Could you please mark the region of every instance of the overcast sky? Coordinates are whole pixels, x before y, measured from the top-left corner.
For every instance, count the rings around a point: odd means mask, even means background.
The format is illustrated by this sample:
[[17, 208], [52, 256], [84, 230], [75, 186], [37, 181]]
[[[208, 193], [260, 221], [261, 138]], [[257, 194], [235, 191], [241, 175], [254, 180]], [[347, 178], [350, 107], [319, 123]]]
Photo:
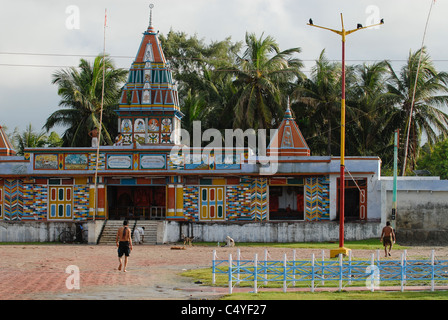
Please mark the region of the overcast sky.
[[[17, 127], [22, 131], [30, 122], [36, 131], [40, 130], [51, 113], [58, 109], [59, 98], [56, 85], [51, 85], [51, 74], [62, 67], [77, 66], [80, 58], [101, 53], [103, 49], [103, 34], [104, 12], [107, 7], [106, 52], [113, 57], [118, 67], [129, 68], [135, 55], [149, 20], [149, 3], [153, 3], [153, 26], [163, 34], [167, 34], [171, 29], [197, 35], [207, 41], [221, 41], [230, 35], [233, 41], [243, 41], [246, 31], [273, 36], [282, 50], [301, 46], [302, 52], [299, 57], [306, 63], [305, 72], [309, 71], [313, 62], [324, 48], [329, 59], [341, 60], [341, 40], [339, 36], [327, 31], [307, 26], [308, 19], [313, 18], [314, 23], [336, 29], [341, 28], [340, 13], [343, 14], [346, 29], [356, 28], [357, 23], [367, 25], [383, 17], [386, 23], [379, 28], [364, 30], [347, 36], [346, 62], [356, 64], [387, 59], [392, 61], [397, 70], [404, 64], [410, 52], [420, 48], [426, 23], [432, 0], [313, 0], [152, 0], [148, 1], [138, 0], [39, 0], [1, 0], [0, 21], [1, 36], [0, 43], [0, 125], [7, 126], [10, 133]], [[425, 44], [439, 71], [448, 71], [447, 15], [448, 11], [448, 0], [439, 0], [432, 7]], [[63, 133], [64, 128], [56, 128], [57, 133]]]

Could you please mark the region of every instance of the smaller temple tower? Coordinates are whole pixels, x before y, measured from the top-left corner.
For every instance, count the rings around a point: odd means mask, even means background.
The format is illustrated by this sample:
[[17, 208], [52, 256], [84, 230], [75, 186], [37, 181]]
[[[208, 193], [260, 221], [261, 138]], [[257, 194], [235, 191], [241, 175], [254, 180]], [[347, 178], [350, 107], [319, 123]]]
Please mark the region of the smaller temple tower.
[[177, 87], [173, 80], [170, 66], [165, 57], [158, 36], [158, 32], [152, 27], [152, 11], [153, 5], [150, 5], [150, 17], [148, 29], [145, 31], [135, 59], [130, 68], [127, 83], [123, 86], [118, 111], [119, 120], [118, 127], [123, 137], [123, 144], [128, 145], [133, 143], [146, 144], [169, 144], [178, 143], [179, 139], [171, 134], [177, 129], [180, 133], [182, 113], [180, 109]]
[[0, 156], [13, 156], [16, 154], [14, 150], [13, 151], [12, 146], [7, 136], [4, 131], [2, 126], [0, 126]]
[[267, 150], [268, 155], [275, 156], [310, 156], [310, 150], [292, 114], [289, 104], [289, 98], [288, 101], [288, 105], [283, 119], [276, 133], [271, 140]]

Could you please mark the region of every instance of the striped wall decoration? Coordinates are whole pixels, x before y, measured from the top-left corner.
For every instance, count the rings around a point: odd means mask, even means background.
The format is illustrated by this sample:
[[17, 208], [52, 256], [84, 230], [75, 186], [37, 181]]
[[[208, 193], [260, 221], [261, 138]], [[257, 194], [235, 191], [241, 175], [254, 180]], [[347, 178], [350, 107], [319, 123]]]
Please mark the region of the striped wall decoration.
[[[96, 153], [90, 153], [89, 158], [89, 170], [95, 170], [96, 168]], [[98, 170], [105, 170], [105, 164], [106, 162], [105, 157], [105, 153], [100, 153], [99, 157], [98, 166]]]
[[20, 220], [23, 212], [23, 195], [22, 197], [23, 190], [21, 184], [21, 180], [12, 180], [6, 179], [4, 185], [4, 220]]
[[184, 186], [183, 194], [184, 208], [184, 218], [190, 221], [198, 221], [199, 219], [199, 186]]
[[252, 220], [251, 213], [251, 183], [242, 183], [238, 185], [228, 185], [226, 188], [226, 212], [227, 220], [232, 221], [237, 221]]
[[33, 214], [34, 218], [40, 221], [45, 220], [43, 221], [47, 220], [47, 211], [48, 205], [47, 207], [48, 199], [48, 189], [47, 185], [41, 185], [35, 184], [33, 187], [34, 191], [33, 210]]
[[38, 220], [37, 214], [35, 217], [34, 210], [34, 186], [31, 184], [23, 184], [23, 211], [22, 220]]
[[329, 179], [326, 175], [325, 177], [314, 177], [306, 178], [305, 185], [305, 221], [312, 221], [329, 220], [330, 207], [329, 204]]
[[89, 211], [89, 189], [90, 189], [88, 185], [74, 185], [73, 192], [73, 219], [78, 221], [82, 220], [86, 220], [90, 218]]
[[251, 219], [254, 221], [267, 221], [268, 205], [268, 189], [267, 178], [256, 178], [252, 180], [251, 189]]

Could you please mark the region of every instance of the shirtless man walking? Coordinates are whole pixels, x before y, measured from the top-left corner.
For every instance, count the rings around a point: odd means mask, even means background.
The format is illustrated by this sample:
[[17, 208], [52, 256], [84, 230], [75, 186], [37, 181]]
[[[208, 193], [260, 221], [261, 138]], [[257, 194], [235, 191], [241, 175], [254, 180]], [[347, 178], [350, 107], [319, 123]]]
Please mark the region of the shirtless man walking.
[[[128, 262], [128, 258], [133, 247], [132, 246], [131, 231], [128, 226], [128, 221], [125, 220], [123, 223], [123, 227], [119, 227], [116, 238], [116, 244], [118, 248], [118, 252], [119, 264], [118, 270], [121, 270], [122, 266], [123, 266], [123, 272], [126, 272], [126, 267]], [[122, 256], [125, 255], [124, 264], [124, 266], [122, 264]]]
[[[391, 256], [390, 252], [392, 248], [393, 244], [396, 240], [394, 231], [392, 227], [391, 228], [390, 223], [391, 222], [387, 221], [385, 226], [382, 231], [381, 238], [380, 240], [383, 244], [385, 252], [385, 256]], [[389, 252], [387, 252], [387, 246], [389, 246]]]

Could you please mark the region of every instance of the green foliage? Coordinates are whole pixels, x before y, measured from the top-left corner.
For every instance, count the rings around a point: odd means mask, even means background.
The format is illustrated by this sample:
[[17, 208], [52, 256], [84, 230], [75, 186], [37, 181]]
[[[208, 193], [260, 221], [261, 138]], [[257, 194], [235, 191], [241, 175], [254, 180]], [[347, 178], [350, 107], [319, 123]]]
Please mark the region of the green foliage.
[[[248, 129], [277, 128], [282, 119], [289, 99], [294, 116], [310, 148], [313, 155], [339, 155], [340, 149], [341, 64], [327, 60], [324, 49], [316, 61], [309, 78], [302, 73], [303, 64], [298, 56], [302, 50], [298, 47], [281, 50], [273, 37], [246, 32], [245, 42], [233, 42], [230, 37], [223, 40], [207, 43], [204, 39], [171, 30], [166, 36], [160, 35], [162, 46], [178, 86], [181, 109], [185, 116], [182, 120], [182, 126], [191, 132], [193, 120], [201, 120], [202, 131], [212, 127], [219, 130], [234, 128]], [[429, 148], [448, 136], [448, 115], [441, 110], [448, 105], [448, 73], [437, 71], [425, 48], [410, 53], [407, 61], [397, 73], [387, 61], [346, 67], [346, 156], [379, 156], [385, 169], [384, 173], [390, 172], [393, 165], [393, 134], [396, 129], [400, 129], [399, 166], [404, 165], [404, 142], [409, 131], [409, 143], [406, 172], [413, 172], [420, 151], [422, 135], [427, 137]], [[91, 142], [86, 132], [99, 123], [103, 60], [99, 55], [92, 64], [82, 59], [78, 68], [72, 68], [58, 71], [53, 75], [53, 83], [58, 85], [58, 93], [61, 97], [61, 109], [53, 113], [47, 120], [45, 127], [47, 131], [55, 125], [62, 125], [68, 128], [62, 136], [64, 146], [87, 146]], [[115, 111], [121, 86], [127, 71], [115, 68], [111, 60], [107, 57], [103, 123], [104, 143], [112, 144], [111, 136], [117, 132]], [[425, 167], [432, 172], [443, 169], [443, 165], [432, 165], [427, 157], [420, 161], [419, 168]], [[417, 91], [413, 92], [419, 58], [422, 64], [417, 79]], [[434, 158], [443, 151], [434, 149]], [[440, 176], [446, 177], [446, 171], [441, 171]], [[411, 109], [414, 96], [416, 101]]]
[[[303, 66], [297, 55], [302, 51], [298, 47], [281, 51], [275, 39], [269, 36], [246, 33], [245, 43], [232, 43], [229, 38], [219, 42], [206, 43], [195, 36], [189, 37], [185, 33], [170, 31], [167, 37], [161, 36], [166, 56], [171, 61], [175, 77], [180, 83], [181, 108], [187, 116], [183, 120], [183, 127], [189, 130], [194, 120], [200, 120], [203, 130], [210, 128], [222, 129], [231, 128], [275, 128], [281, 122], [289, 96], [295, 118], [311, 150], [313, 155], [339, 155], [340, 147], [341, 64], [327, 60], [324, 49], [317, 60], [309, 77], [304, 76], [301, 70]], [[418, 59], [422, 57], [411, 121], [409, 150], [406, 172], [412, 172], [421, 147], [421, 136], [426, 135], [431, 146], [440, 139], [435, 133], [441, 133], [444, 138], [448, 133], [448, 116], [441, 108], [448, 105], [448, 74], [436, 71], [425, 49], [410, 53], [406, 64], [397, 73], [387, 61], [346, 67], [346, 155], [379, 156], [386, 170], [393, 167], [393, 134], [396, 129], [400, 129], [402, 145], [406, 137]], [[403, 164], [404, 150], [400, 147], [399, 166]]]
[[237, 98], [233, 107], [234, 119], [233, 128], [247, 129], [251, 128], [256, 130], [260, 128], [268, 129], [278, 127], [285, 110], [286, 99], [285, 90], [293, 87], [293, 83], [300, 75], [300, 69], [303, 63], [294, 55], [301, 52], [300, 48], [293, 48], [281, 51], [275, 39], [271, 36], [264, 37], [263, 33], [258, 39], [254, 33], [246, 33], [245, 44], [245, 50], [241, 56], [237, 55], [235, 64], [226, 66], [216, 71], [232, 76], [233, 82], [237, 90], [236, 94]]
[[44, 131], [39, 132], [35, 132], [35, 131], [30, 123], [26, 129], [22, 133], [16, 128], [12, 135], [12, 143], [18, 155], [24, 155], [25, 148], [57, 147], [62, 145], [62, 140], [56, 132], [51, 132], [49, 136], [46, 135]]
[[[82, 58], [78, 68], [73, 67], [56, 71], [53, 75], [52, 83], [58, 85], [58, 94], [61, 98], [59, 105], [62, 109], [55, 111], [47, 120], [44, 126], [47, 131], [57, 125], [68, 127], [62, 136], [63, 146], [80, 147], [90, 145], [90, 138], [87, 134], [95, 127], [99, 127], [101, 115], [101, 107], [103, 103], [102, 130], [101, 144], [113, 144], [111, 136], [115, 136], [117, 132], [117, 115], [115, 111], [118, 105], [118, 101], [120, 93], [120, 88], [126, 77], [127, 71], [123, 69], [116, 69], [111, 59], [108, 57], [97, 56], [92, 63]], [[103, 70], [105, 70], [104, 75], [104, 98], [102, 94], [103, 82]]]
[[448, 179], [448, 138], [442, 141], [435, 144], [433, 148], [426, 148], [430, 150], [424, 151], [417, 162], [417, 170], [425, 170], [429, 171], [429, 174], [435, 176], [440, 176], [441, 179]]

